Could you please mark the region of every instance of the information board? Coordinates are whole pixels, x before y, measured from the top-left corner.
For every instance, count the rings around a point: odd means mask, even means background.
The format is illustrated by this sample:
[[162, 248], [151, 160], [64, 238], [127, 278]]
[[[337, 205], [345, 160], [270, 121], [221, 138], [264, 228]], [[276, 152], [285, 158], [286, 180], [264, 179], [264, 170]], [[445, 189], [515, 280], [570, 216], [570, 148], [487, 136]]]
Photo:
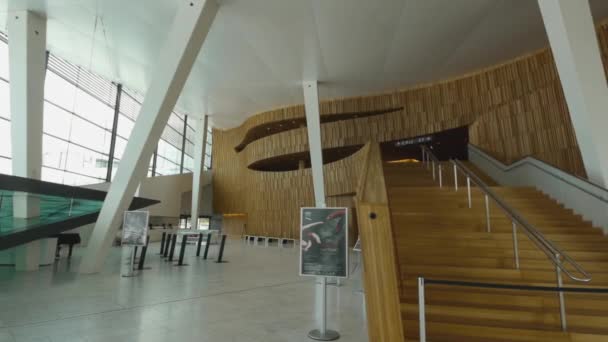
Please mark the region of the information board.
[[344, 278], [348, 277], [348, 208], [301, 208], [300, 241], [301, 241], [300, 256], [300, 275], [305, 276], [320, 276]]
[[146, 242], [148, 225], [149, 213], [148, 211], [126, 211], [124, 216], [122, 236], [122, 245], [137, 246], [145, 246]]

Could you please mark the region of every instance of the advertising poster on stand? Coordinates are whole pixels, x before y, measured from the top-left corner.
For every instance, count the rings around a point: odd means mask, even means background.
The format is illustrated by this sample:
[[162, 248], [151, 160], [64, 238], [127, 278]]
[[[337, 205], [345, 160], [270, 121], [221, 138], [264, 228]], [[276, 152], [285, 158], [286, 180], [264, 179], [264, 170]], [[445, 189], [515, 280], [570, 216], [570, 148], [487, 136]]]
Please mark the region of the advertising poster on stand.
[[122, 245], [131, 246], [146, 246], [146, 241], [148, 224], [149, 212], [147, 211], [126, 211], [124, 217], [122, 236]]
[[300, 257], [300, 275], [307, 276], [320, 276], [344, 278], [348, 277], [348, 215], [347, 208], [301, 208], [301, 214], [300, 237], [301, 242]]

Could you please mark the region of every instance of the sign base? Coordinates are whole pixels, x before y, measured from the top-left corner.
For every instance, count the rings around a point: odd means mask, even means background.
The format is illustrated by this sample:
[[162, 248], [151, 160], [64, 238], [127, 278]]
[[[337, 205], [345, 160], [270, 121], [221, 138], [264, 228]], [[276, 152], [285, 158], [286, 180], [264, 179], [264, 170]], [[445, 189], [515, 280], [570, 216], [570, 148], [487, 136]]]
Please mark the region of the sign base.
[[326, 330], [324, 335], [321, 333], [319, 329], [313, 329], [315, 330], [311, 330], [308, 334], [308, 337], [314, 340], [323, 341], [331, 341], [339, 339], [340, 336], [338, 332], [331, 330]]

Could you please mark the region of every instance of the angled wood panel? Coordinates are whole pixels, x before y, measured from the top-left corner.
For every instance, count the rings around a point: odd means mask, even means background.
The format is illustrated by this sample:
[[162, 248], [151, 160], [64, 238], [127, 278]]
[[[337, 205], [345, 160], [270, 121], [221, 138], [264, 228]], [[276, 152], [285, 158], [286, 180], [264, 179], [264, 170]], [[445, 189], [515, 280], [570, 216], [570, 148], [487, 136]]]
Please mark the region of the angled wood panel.
[[[324, 124], [322, 130], [323, 148], [366, 144], [370, 140], [381, 142], [412, 137], [468, 125], [470, 129], [470, 141], [507, 164], [530, 154], [575, 175], [585, 176], [584, 168], [560, 82], [551, 53], [547, 48], [501, 64], [444, 81], [388, 92], [384, 94], [322, 101], [320, 108], [322, 115], [383, 110], [404, 107], [398, 111], [380, 115]], [[214, 209], [219, 212], [244, 212], [248, 214], [248, 231], [254, 234], [278, 234], [291, 237], [297, 237], [297, 207], [313, 204], [310, 170], [270, 173], [247, 170], [247, 166], [256, 161], [287, 154], [308, 151], [307, 138], [304, 128], [295, 129], [259, 139], [250, 143], [238, 154], [233, 148], [241, 143], [249, 130], [257, 126], [283, 120], [301, 119], [305, 116], [303, 104], [260, 113], [248, 119], [239, 127], [227, 131], [214, 130], [213, 166], [214, 170]], [[353, 156], [346, 162], [326, 167], [326, 184], [331, 194], [354, 192], [352, 178], [357, 172], [357, 157]], [[608, 57], [608, 29], [605, 22], [598, 27], [598, 38], [604, 62]]]

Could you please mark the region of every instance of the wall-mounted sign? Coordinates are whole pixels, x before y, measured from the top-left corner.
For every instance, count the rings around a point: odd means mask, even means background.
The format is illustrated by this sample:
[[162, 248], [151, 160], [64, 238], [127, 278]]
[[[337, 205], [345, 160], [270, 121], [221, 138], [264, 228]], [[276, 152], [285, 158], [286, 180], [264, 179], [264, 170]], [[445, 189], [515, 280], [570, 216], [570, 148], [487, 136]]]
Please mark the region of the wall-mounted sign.
[[148, 227], [149, 211], [126, 211], [124, 216], [122, 236], [122, 245], [139, 246], [145, 246], [146, 244], [147, 231]]
[[348, 277], [348, 217], [347, 208], [301, 208], [301, 217], [300, 238], [301, 242], [300, 257], [300, 275], [313, 276], [340, 277], [344, 278]]
[[425, 143], [429, 142], [433, 140], [433, 136], [429, 135], [430, 136], [426, 136], [408, 139], [396, 141], [394, 146], [399, 147], [411, 145]]

